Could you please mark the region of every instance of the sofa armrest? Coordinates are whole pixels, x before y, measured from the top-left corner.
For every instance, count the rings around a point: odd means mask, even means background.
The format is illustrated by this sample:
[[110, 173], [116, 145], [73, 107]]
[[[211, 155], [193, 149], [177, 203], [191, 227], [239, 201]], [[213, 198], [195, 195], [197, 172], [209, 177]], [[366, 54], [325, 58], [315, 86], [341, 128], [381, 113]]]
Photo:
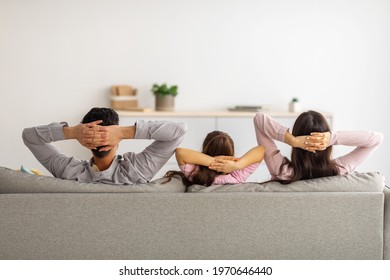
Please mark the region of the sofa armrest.
[[385, 199], [384, 208], [384, 259], [386, 260], [390, 260], [390, 187], [386, 186], [384, 188]]

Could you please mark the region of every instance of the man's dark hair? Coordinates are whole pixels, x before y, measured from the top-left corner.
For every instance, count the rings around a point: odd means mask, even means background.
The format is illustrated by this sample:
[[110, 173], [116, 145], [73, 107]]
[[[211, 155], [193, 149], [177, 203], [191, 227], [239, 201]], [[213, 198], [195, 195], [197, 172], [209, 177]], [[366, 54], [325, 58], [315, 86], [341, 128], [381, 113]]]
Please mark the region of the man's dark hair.
[[[117, 125], [119, 124], [119, 117], [117, 113], [113, 109], [109, 108], [101, 108], [95, 107], [90, 110], [83, 118], [81, 122], [82, 124], [88, 123], [99, 120], [103, 121], [100, 125], [104, 126]], [[106, 156], [109, 152], [110, 151], [103, 151], [101, 152], [98, 150], [104, 146], [101, 146], [91, 150], [94, 155], [99, 158], [102, 158]]]

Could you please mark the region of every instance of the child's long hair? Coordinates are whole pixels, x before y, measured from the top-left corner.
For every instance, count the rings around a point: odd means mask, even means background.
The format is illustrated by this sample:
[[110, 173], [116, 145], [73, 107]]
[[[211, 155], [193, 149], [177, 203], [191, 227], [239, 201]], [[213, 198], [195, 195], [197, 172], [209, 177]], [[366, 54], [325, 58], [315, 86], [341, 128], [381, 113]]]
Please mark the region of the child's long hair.
[[[316, 151], [315, 153], [309, 152], [299, 148], [292, 148], [291, 160], [286, 159], [286, 164], [293, 168], [293, 177], [289, 180], [282, 180], [281, 183], [287, 184], [299, 180], [310, 179], [336, 175], [338, 175], [339, 171], [335, 162], [331, 159], [332, 149], [332, 145], [321, 151]], [[330, 131], [330, 127], [323, 115], [315, 111], [309, 111], [301, 114], [297, 119], [294, 124], [292, 132], [293, 136], [309, 135], [313, 132], [326, 132]], [[281, 169], [284, 168], [282, 164]]]
[[[219, 131], [214, 131], [209, 133], [204, 140], [202, 147], [202, 153], [206, 154], [212, 157], [221, 155], [228, 156], [234, 156], [234, 143], [231, 137], [227, 133]], [[170, 178], [175, 175], [181, 175], [183, 182], [187, 187], [193, 184], [196, 184], [204, 186], [210, 186], [214, 181], [215, 177], [223, 173], [212, 170], [205, 166], [197, 166], [192, 172], [187, 179], [182, 172], [178, 171], [168, 171], [164, 177]]]

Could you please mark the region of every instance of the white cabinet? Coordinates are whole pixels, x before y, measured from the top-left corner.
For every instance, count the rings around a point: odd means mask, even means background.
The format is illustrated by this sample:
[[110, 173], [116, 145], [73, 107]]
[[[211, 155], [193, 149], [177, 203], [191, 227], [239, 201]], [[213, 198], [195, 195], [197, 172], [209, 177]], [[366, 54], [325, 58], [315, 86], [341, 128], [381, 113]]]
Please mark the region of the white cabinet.
[[[141, 119], [148, 121], [164, 120], [171, 121], [182, 121], [187, 124], [188, 130], [186, 135], [180, 147], [189, 148], [200, 151], [204, 139], [208, 133], [214, 130], [218, 130], [226, 132], [231, 136], [235, 144], [235, 150], [236, 156], [240, 157], [251, 148], [257, 146], [253, 122], [254, 113], [224, 112], [156, 112], [144, 113], [119, 111], [121, 125], [129, 125], [134, 124], [136, 120]], [[130, 140], [121, 142], [117, 153], [122, 154], [129, 151], [139, 152], [152, 142], [150, 140]], [[268, 114], [287, 127], [292, 128], [294, 122], [298, 114], [296, 113], [285, 113], [269, 112]], [[248, 181], [262, 182], [270, 179], [269, 173], [264, 162], [259, 167], [257, 171], [249, 177]], [[153, 179], [161, 178], [168, 170], [179, 170], [174, 156], [172, 156], [165, 166], [159, 171]], [[292, 149], [284, 143], [276, 142], [283, 155], [289, 157]], [[326, 116], [331, 123], [333, 118], [328, 113]]]

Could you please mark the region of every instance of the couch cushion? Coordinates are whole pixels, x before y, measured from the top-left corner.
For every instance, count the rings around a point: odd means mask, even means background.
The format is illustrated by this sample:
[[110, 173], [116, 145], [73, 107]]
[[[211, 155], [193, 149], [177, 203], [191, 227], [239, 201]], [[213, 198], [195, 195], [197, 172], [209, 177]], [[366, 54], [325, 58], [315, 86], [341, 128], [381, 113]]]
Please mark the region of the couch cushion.
[[224, 185], [214, 185], [207, 187], [197, 185], [193, 185], [188, 188], [187, 192], [383, 192], [384, 182], [384, 177], [382, 174], [375, 172], [371, 172], [367, 173], [356, 173], [306, 180], [297, 181], [287, 185], [284, 185], [278, 182], [254, 183], [249, 182], [240, 184]]
[[[23, 173], [4, 167], [0, 167], [0, 193], [87, 193], [91, 192], [96, 193], [111, 193], [132, 192], [136, 193], [161, 192], [173, 193], [178, 192], [185, 192], [185, 187], [178, 177], [173, 177], [170, 182], [163, 184], [168, 179], [162, 178], [145, 184], [123, 185], [113, 185], [97, 183], [81, 183], [76, 181], [59, 179], [53, 177], [33, 175]], [[298, 181], [287, 185], [283, 185], [277, 182], [256, 183], [250, 182], [240, 184], [224, 185], [215, 185], [207, 187], [197, 185], [193, 185], [188, 188], [186, 192], [383, 192], [384, 182], [384, 176], [376, 172], [370, 172], [368, 173], [357, 173], [307, 180]]]
[[81, 183], [76, 181], [60, 179], [54, 177], [33, 175], [20, 172], [4, 167], [0, 167], [0, 193], [87, 193], [91, 192], [98, 193], [107, 193], [118, 192], [116, 193], [132, 192], [136, 193], [161, 192], [176, 193], [185, 191], [185, 187], [178, 178], [173, 178], [169, 183], [163, 184], [168, 180], [164, 178], [155, 180], [151, 182], [143, 184], [125, 185], [113, 185], [98, 183]]

